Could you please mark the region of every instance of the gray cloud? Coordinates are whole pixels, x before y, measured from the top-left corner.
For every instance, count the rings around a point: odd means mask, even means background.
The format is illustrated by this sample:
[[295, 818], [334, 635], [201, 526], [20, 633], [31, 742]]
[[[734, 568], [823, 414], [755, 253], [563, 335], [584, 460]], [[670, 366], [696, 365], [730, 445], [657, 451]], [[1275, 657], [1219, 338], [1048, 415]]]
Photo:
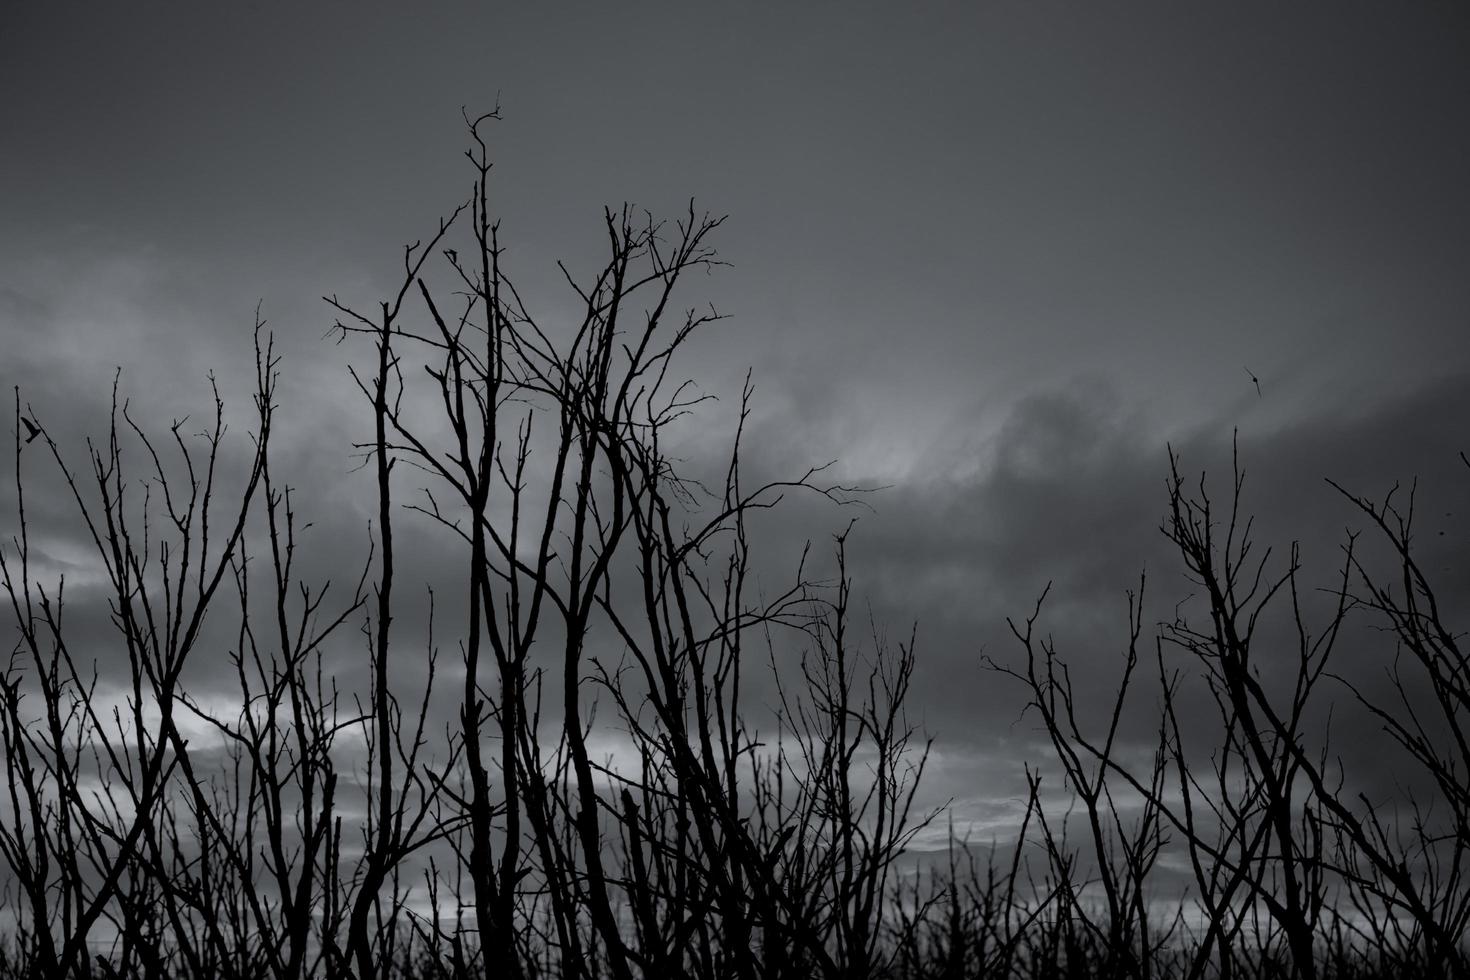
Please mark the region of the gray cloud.
[[[104, 427], [113, 369], [147, 425], [208, 409], [204, 373], [216, 369], [232, 406], [247, 406], [250, 313], [259, 299], [284, 348], [280, 474], [299, 489], [305, 578], [349, 585], [367, 548], [370, 483], [350, 468], [368, 416], [344, 369], [360, 352], [329, 344], [322, 292], [370, 305], [397, 274], [400, 244], [419, 237], [466, 192], [457, 107], [506, 102], [496, 171], [508, 260], [549, 322], [571, 309], [554, 260], [585, 271], [600, 255], [599, 206], [627, 199], [669, 214], [691, 197], [733, 218], [716, 241], [736, 267], [692, 283], [689, 298], [734, 315], [691, 345], [688, 370], [723, 400], [681, 433], [691, 469], [717, 473], [744, 370], [753, 364], [758, 394], [745, 457], [751, 479], [788, 476], [835, 458], [837, 478], [881, 486], [868, 513], [798, 498], [759, 520], [766, 583], [780, 583], [809, 539], [824, 563], [828, 536], [859, 515], [851, 545], [858, 590], [893, 639], [917, 621], [920, 652], [914, 712], [940, 738], [931, 794], [987, 828], [1017, 792], [1017, 761], [1040, 750], [1014, 686], [982, 671], [978, 657], [1015, 655], [1004, 618], [1024, 615], [1051, 580], [1046, 620], [1085, 684], [1108, 691], [1126, 635], [1124, 592], [1149, 572], [1149, 622], [1168, 617], [1188, 590], [1159, 531], [1170, 440], [1187, 474], [1207, 469], [1221, 491], [1236, 427], [1261, 541], [1301, 541], [1311, 583], [1330, 583], [1343, 530], [1362, 522], [1322, 478], [1374, 496], [1419, 475], [1426, 563], [1456, 597], [1470, 588], [1461, 450], [1466, 417], [1470, 138], [1465, 18], [1453, 10], [1141, 8], [1139, 13], [984, 5], [923, 14], [870, 7], [620, 10], [398, 13], [391, 5], [319, 5], [285, 16], [250, 6], [177, 6], [151, 17], [121, 6], [67, 12], [60, 4], [7, 9], [0, 69], [0, 184], [17, 189], [0, 235], [0, 370], [69, 448]], [[448, 540], [407, 515], [400, 523], [402, 680], [420, 679], [429, 583], [435, 582], [444, 661], [453, 663], [462, 602]], [[85, 541], [52, 475], [27, 500], [38, 552], [73, 581], [74, 626], [100, 652], [109, 627], [100, 593], [86, 589]], [[330, 656], [344, 684], [362, 680], [365, 650], [350, 628]], [[1370, 670], [1383, 646], [1358, 633], [1347, 660]], [[4, 533], [13, 531], [14, 487], [0, 481]], [[244, 418], [233, 414], [232, 460], [244, 451]], [[230, 623], [221, 615], [210, 644], [227, 646]], [[1363, 780], [1382, 786], [1392, 773], [1364, 768]]]
[[[1165, 445], [1138, 437], [1113, 391], [1086, 386], [1022, 400], [1000, 429], [992, 467], [964, 480], [935, 477], [884, 491], [854, 537], [859, 587], [870, 597], [880, 622], [919, 622], [922, 653], [915, 700], [947, 750], [1006, 757], [1039, 748], [1034, 720], [1020, 719], [1021, 686], [980, 669], [981, 653], [1012, 664], [1023, 654], [1004, 619], [1023, 620], [1048, 582], [1053, 586], [1040, 623], [1072, 665], [1078, 690], [1096, 692], [1095, 712], [1107, 706], [1119, 675], [1127, 639], [1125, 594], [1147, 572], [1146, 624], [1172, 620], [1175, 606], [1194, 591], [1158, 527], [1167, 507]], [[1276, 430], [1240, 436], [1240, 455], [1246, 476], [1244, 510], [1256, 515], [1257, 548], [1273, 547], [1275, 569], [1282, 570], [1290, 542], [1302, 544], [1307, 617], [1321, 624], [1327, 607], [1311, 590], [1333, 587], [1347, 528], [1362, 529], [1365, 519], [1324, 482], [1329, 477], [1354, 491], [1380, 500], [1395, 481], [1417, 481], [1422, 558], [1446, 598], [1463, 594], [1470, 536], [1453, 516], [1464, 501], [1467, 476], [1457, 457], [1469, 398], [1463, 377], [1432, 386], [1393, 402], [1367, 407], [1334, 406]], [[1231, 427], [1218, 423], [1191, 432], [1174, 443], [1186, 479], [1206, 471], [1218, 506], [1228, 503]], [[1371, 691], [1380, 688], [1392, 644], [1361, 615], [1351, 620], [1338, 657], [1338, 668]], [[1333, 746], [1360, 778], [1379, 785], [1385, 775], [1371, 737], [1354, 732], [1351, 707], [1341, 703]], [[1145, 689], [1135, 699], [1135, 736], [1151, 739], [1154, 693]], [[1372, 567], [1393, 574], [1369, 533], [1362, 550]], [[975, 785], [976, 795], [1020, 791], [1015, 777], [999, 786]], [[1323, 689], [1326, 704], [1346, 698], [1341, 687]], [[1183, 611], [1204, 615], [1197, 597]], [[1207, 713], [1196, 737], [1209, 737]]]

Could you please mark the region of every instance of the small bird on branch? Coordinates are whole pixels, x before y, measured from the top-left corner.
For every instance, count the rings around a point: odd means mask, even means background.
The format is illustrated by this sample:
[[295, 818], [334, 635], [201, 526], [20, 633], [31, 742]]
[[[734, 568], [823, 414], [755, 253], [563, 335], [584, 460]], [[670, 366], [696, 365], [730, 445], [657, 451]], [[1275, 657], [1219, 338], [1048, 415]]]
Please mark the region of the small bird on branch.
[[22, 417], [21, 422], [27, 432], [26, 443], [28, 444], [32, 442], [41, 434], [41, 430], [28, 418]]
[[1259, 397], [1262, 397], [1261, 387], [1259, 380], [1249, 368], [1245, 367], [1244, 369], [1255, 386]]

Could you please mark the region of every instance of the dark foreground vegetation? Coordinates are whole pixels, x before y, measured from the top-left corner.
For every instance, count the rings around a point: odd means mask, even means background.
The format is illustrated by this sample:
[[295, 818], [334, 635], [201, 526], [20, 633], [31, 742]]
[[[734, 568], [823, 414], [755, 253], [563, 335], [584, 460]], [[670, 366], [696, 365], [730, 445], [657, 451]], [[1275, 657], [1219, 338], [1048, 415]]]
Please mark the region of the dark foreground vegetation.
[[[916, 870], [901, 861], [916, 832], [943, 816], [913, 806], [929, 748], [904, 709], [917, 655], [912, 642], [889, 643], [854, 610], [842, 537], [832, 561], [804, 559], [784, 587], [756, 583], [751, 520], [793, 494], [855, 500], [817, 468], [781, 482], [751, 483], [741, 470], [742, 404], [719, 476], [686, 472], [667, 442], [699, 397], [678, 380], [677, 351], [717, 314], [682, 308], [675, 287], [718, 262], [709, 242], [720, 222], [692, 210], [673, 223], [606, 213], [607, 264], [590, 278], [565, 277], [581, 313], [570, 325], [540, 323], [507, 276], [488, 198], [487, 116], [470, 124], [474, 193], [425, 241], [406, 249], [397, 290], [370, 310], [332, 299], [341, 336], [372, 357], [354, 377], [373, 422], [362, 465], [375, 479], [371, 556], [351, 594], [300, 578], [298, 561], [311, 536], [273, 466], [278, 358], [258, 324], [252, 438], [227, 439], [218, 397], [212, 424], [150, 434], [115, 398], [110, 434], [79, 461], [16, 396], [14, 535], [0, 554], [15, 643], [0, 688], [5, 973], [21, 977], [273, 977], [1352, 977], [1467, 976], [1470, 663], [1412, 549], [1412, 499], [1352, 499], [1397, 574], [1371, 574], [1350, 540], [1334, 603], [1320, 613], [1298, 590], [1298, 555], [1257, 554], [1236, 479], [1218, 500], [1175, 468], [1164, 525], [1197, 595], [1155, 632], [1135, 594], [1111, 712], [1082, 697], [1035, 614], [1014, 624], [1020, 656], [995, 661], [1048, 734], [1075, 804], [1066, 817], [1041, 805], [1041, 768], [1031, 771], [1019, 846], [987, 852], [954, 842], [948, 860]], [[37, 481], [69, 493], [79, 532], [93, 545], [110, 614], [105, 645], [73, 628], [61, 582], [36, 571], [27, 513]], [[1412, 799], [1370, 799], [1328, 748], [1325, 715], [1333, 701], [1356, 702], [1390, 738]], [[454, 617], [414, 636], [394, 618], [425, 589], [399, 573], [404, 534], [424, 534], [460, 569]], [[1333, 669], [1343, 631], [1378, 629], [1389, 681], [1359, 687]], [[1121, 726], [1140, 712], [1158, 720], [1153, 752], [1122, 751]], [[613, 764], [594, 746], [596, 731], [616, 731], [630, 746]], [[204, 662], [215, 684], [206, 698], [190, 685]], [[1157, 885], [1165, 862], [1189, 888]], [[336, 674], [346, 650], [363, 668]]]

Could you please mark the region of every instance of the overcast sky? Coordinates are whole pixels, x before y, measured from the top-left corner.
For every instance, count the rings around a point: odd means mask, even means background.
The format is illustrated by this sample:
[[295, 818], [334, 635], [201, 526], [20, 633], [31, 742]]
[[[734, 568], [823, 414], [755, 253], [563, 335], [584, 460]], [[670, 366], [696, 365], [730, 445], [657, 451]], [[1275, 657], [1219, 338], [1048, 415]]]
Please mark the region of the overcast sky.
[[[753, 367], [757, 394], [751, 465], [786, 472], [837, 457], [845, 479], [886, 486], [852, 538], [857, 587], [899, 632], [918, 620], [922, 660], [915, 702], [940, 740], [935, 789], [979, 819], [1021, 759], [1016, 693], [980, 673], [977, 654], [1012, 655], [1003, 625], [1055, 579], [1054, 627], [1061, 637], [1118, 639], [1070, 651], [1106, 675], [1124, 637], [1124, 594], [1146, 565], [1163, 610], [1185, 589], [1158, 533], [1170, 441], [1190, 471], [1222, 464], [1236, 428], [1264, 538], [1304, 541], [1312, 573], [1326, 578], [1352, 514], [1322, 483], [1327, 476], [1373, 496], [1417, 475], [1430, 502], [1425, 542], [1451, 593], [1467, 594], [1467, 526], [1450, 517], [1469, 484], [1454, 455], [1470, 445], [1470, 22], [1451, 4], [505, 4], [235, 3], [10, 3], [0, 13], [0, 378], [17, 385], [56, 433], [99, 431], [114, 366], [139, 409], [161, 419], [203, 409], [204, 372], [240, 370], [257, 301], [285, 347], [285, 437], [309, 501], [349, 492], [349, 436], [364, 417], [320, 296], [333, 293], [369, 307], [392, 282], [401, 252], [469, 192], [460, 110], [504, 109], [494, 130], [495, 200], [511, 267], [543, 316], [571, 307], [553, 263], [587, 271], [599, 260], [601, 206], [625, 202], [669, 215], [689, 201], [731, 217], [714, 242], [732, 266], [691, 284], [690, 302], [710, 301], [731, 318], [693, 345], [684, 366], [708, 391], [729, 396]], [[823, 538], [847, 518], [797, 508], [781, 527], [784, 540]], [[728, 399], [709, 424], [728, 432]]]

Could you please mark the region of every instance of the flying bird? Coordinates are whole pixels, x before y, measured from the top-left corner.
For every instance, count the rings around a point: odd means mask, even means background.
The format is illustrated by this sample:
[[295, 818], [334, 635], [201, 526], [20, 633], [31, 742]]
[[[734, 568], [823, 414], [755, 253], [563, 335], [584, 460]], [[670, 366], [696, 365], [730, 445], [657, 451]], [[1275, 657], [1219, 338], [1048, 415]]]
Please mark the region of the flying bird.
[[1249, 368], [1245, 367], [1244, 369], [1255, 386], [1259, 397], [1262, 397], [1261, 388], [1259, 380]]
[[41, 434], [41, 430], [28, 418], [22, 417], [21, 421], [27, 433], [26, 442], [28, 444], [36, 439]]

